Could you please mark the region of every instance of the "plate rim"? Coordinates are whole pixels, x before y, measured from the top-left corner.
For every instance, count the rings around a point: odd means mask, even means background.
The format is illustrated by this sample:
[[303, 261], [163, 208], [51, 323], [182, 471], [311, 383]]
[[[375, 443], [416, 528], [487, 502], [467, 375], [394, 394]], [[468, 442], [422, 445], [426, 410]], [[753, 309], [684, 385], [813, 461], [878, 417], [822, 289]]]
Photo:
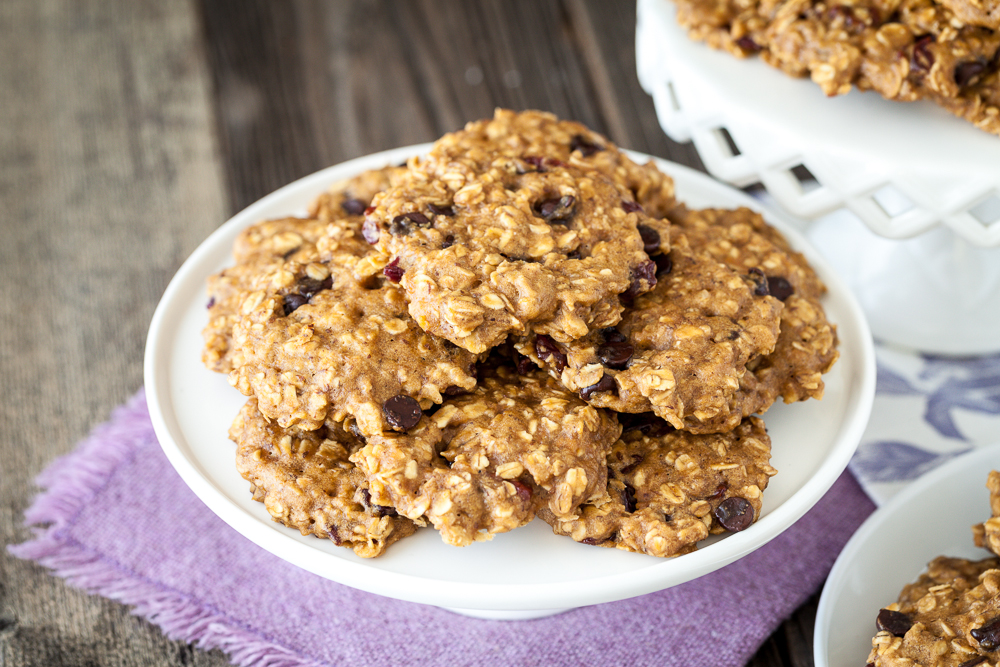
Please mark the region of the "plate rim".
[[[588, 586], [579, 586], [579, 581], [542, 584], [481, 584], [432, 581], [443, 590], [413, 592], [414, 576], [380, 569], [378, 577], [364, 576], [372, 571], [363, 564], [338, 559], [335, 570], [322, 562], [329, 556], [306, 546], [270, 526], [263, 537], [258, 520], [231, 500], [182, 452], [172, 433], [178, 429], [176, 417], [162, 410], [170, 385], [169, 372], [158, 373], [158, 351], [167, 349], [176, 337], [176, 329], [165, 325], [168, 317], [174, 311], [183, 312], [190, 305], [178, 303], [176, 298], [200, 262], [213, 252], [220, 238], [257, 221], [260, 212], [275, 201], [321, 183], [328, 188], [342, 171], [356, 173], [377, 163], [394, 164], [402, 158], [425, 152], [431, 144], [419, 144], [374, 153], [333, 165], [291, 182], [238, 212], [206, 238], [179, 268], [164, 292], [151, 320], [144, 358], [144, 374], [149, 411], [157, 438], [175, 471], [210, 510], [245, 537], [275, 555], [324, 578], [388, 597], [449, 607], [504, 610], [543, 609], [579, 606], [633, 597], [687, 581], [729, 564], [774, 539], [803, 515], [822, 497], [843, 471], [860, 440], [871, 411], [875, 389], [874, 344], [861, 308], [847, 287], [787, 217], [740, 192], [688, 167], [633, 151], [624, 151], [638, 161], [653, 160], [661, 169], [682, 181], [700, 181], [699, 185], [764, 214], [820, 272], [831, 291], [836, 290], [851, 318], [853, 342], [858, 351], [857, 374], [847, 385], [853, 389], [845, 402], [845, 419], [837, 439], [808, 483], [754, 524], [759, 530], [729, 535], [720, 544], [727, 545], [717, 559], [706, 563], [671, 558], [636, 570], [586, 580]], [[672, 567], [680, 581], [657, 587], [654, 568]]]

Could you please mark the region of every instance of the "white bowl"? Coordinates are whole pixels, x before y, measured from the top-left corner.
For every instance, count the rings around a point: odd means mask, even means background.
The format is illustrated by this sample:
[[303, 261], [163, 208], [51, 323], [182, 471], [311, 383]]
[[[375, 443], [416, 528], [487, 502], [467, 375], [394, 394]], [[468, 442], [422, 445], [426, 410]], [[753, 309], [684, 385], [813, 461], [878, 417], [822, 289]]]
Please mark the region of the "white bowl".
[[971, 526], [990, 517], [989, 493], [985, 487], [988, 471], [1000, 468], [1000, 448], [999, 444], [973, 450], [924, 475], [905, 488], [865, 521], [841, 552], [825, 584], [817, 612], [814, 640], [814, 659], [816, 667], [857, 667], [865, 664], [875, 632], [875, 619], [880, 609], [895, 601], [904, 585], [915, 580], [933, 558], [941, 555], [978, 560], [988, 557], [989, 553], [973, 545]]
[[[242, 229], [259, 220], [303, 212], [308, 202], [334, 182], [364, 170], [395, 164], [428, 148], [418, 145], [371, 155], [320, 171], [283, 188], [244, 210], [211, 235], [185, 262], [167, 288], [151, 323], [145, 358], [147, 400], [156, 434], [170, 462], [198, 497], [241, 534], [272, 553], [315, 574], [363, 590], [403, 600], [433, 604], [491, 618], [524, 618], [548, 614], [556, 610], [628, 598], [673, 586], [715, 570], [755, 550], [785, 530], [815, 504], [846, 467], [867, 422], [874, 395], [874, 350], [861, 309], [829, 267], [778, 214], [764, 213], [808, 257], [830, 289], [824, 303], [830, 319], [839, 326], [841, 359], [827, 377], [826, 398], [792, 406], [776, 405], [765, 417], [773, 443], [772, 464], [780, 471], [766, 491], [760, 520], [746, 531], [707, 541], [697, 552], [668, 560], [579, 544], [554, 534], [540, 520], [487, 542], [460, 549], [445, 545], [434, 530], [423, 530], [392, 547], [378, 559], [363, 560], [349, 550], [274, 523], [261, 504], [252, 501], [247, 484], [234, 469], [234, 446], [227, 439], [227, 428], [246, 398], [229, 386], [224, 376], [207, 371], [200, 362], [201, 330], [206, 322], [205, 277], [231, 263], [231, 244]], [[687, 168], [658, 160], [659, 167], [675, 178], [680, 198], [692, 206], [761, 206], [749, 197]]]

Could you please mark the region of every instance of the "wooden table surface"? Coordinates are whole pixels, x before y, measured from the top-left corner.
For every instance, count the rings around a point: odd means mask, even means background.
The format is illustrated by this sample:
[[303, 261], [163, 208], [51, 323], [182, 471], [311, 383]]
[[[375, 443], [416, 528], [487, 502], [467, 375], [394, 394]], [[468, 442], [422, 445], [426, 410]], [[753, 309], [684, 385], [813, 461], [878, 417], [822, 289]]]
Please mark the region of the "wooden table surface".
[[[591, 126], [622, 146], [701, 168], [693, 147], [670, 142], [658, 125], [651, 101], [635, 77], [635, 5], [629, 0], [345, 0], [327, 2], [75, 0], [5, 0], [0, 5], [0, 280], [6, 288], [0, 302], [0, 377], [4, 378], [0, 408], [0, 529], [5, 546], [29, 538], [21, 516], [36, 491], [32, 479], [142, 385], [142, 357], [148, 323], [168, 280], [197, 245], [230, 215], [282, 185], [325, 166], [383, 149], [429, 141], [474, 119], [489, 116], [495, 107], [544, 109]], [[205, 652], [165, 638], [156, 626], [130, 615], [128, 607], [72, 589], [37, 565], [14, 558], [0, 551], [0, 665], [229, 665], [221, 651]], [[759, 651], [752, 665], [811, 665], [815, 595]]]

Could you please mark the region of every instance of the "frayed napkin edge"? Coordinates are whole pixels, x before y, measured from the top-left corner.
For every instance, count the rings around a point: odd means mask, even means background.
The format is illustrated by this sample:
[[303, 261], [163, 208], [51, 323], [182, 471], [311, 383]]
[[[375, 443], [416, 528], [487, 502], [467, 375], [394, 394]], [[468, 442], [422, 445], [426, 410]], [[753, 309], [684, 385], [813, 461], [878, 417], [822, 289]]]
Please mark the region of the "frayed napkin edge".
[[169, 639], [186, 641], [206, 650], [217, 648], [225, 652], [233, 663], [246, 667], [319, 667], [324, 665], [239, 627], [228, 616], [206, 609], [188, 596], [143, 578], [120, 564], [76, 542], [68, 532], [85, 505], [99, 493], [119, 466], [133, 456], [138, 445], [152, 436], [144, 390], [140, 389], [127, 403], [114, 410], [110, 419], [98, 427], [70, 453], [53, 461], [34, 481], [42, 490], [25, 512], [25, 525], [31, 529], [34, 538], [21, 544], [7, 546], [8, 552], [19, 558], [36, 562], [71, 586], [131, 606], [131, 613], [157, 625]]

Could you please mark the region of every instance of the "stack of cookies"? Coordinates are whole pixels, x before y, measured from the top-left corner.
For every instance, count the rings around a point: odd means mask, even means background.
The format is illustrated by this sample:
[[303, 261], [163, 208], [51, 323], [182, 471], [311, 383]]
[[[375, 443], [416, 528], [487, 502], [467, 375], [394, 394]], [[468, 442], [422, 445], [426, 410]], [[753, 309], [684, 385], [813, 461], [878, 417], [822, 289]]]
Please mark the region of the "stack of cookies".
[[931, 561], [926, 572], [920, 575], [916, 581], [904, 587], [897, 602], [879, 610], [875, 624], [877, 630], [868, 659], [868, 667], [909, 667], [916, 665], [939, 667], [967, 667], [996, 665], [1000, 656], [1000, 559], [995, 556], [1000, 553], [1000, 472], [991, 471], [987, 480], [992, 518], [973, 527], [975, 545], [992, 551], [993, 556], [978, 561], [942, 556]]
[[875, 91], [887, 99], [898, 101], [929, 100], [989, 133], [1000, 135], [1000, 3], [996, 0], [742, 0], [733, 3], [716, 0], [676, 0], [679, 22], [692, 37], [742, 57], [760, 55], [765, 61], [791, 75], [811, 77], [829, 95], [845, 94], [853, 88]]
[[574, 541], [667, 557], [685, 553], [710, 534], [744, 530], [757, 518], [770, 476], [770, 442], [760, 417], [779, 396], [788, 403], [822, 396], [824, 374], [837, 359], [835, 327], [828, 323], [819, 300], [825, 288], [801, 255], [751, 210], [689, 210], [674, 199], [673, 181], [652, 164], [638, 165], [598, 133], [544, 113], [501, 111], [437, 141], [428, 155], [336, 184], [312, 205], [309, 217], [266, 221], [244, 230], [234, 246], [235, 265], [209, 278], [209, 321], [202, 360], [250, 398], [232, 425], [238, 469], [275, 520], [371, 557], [423, 526], [434, 526], [448, 545], [465, 546], [541, 518]]

